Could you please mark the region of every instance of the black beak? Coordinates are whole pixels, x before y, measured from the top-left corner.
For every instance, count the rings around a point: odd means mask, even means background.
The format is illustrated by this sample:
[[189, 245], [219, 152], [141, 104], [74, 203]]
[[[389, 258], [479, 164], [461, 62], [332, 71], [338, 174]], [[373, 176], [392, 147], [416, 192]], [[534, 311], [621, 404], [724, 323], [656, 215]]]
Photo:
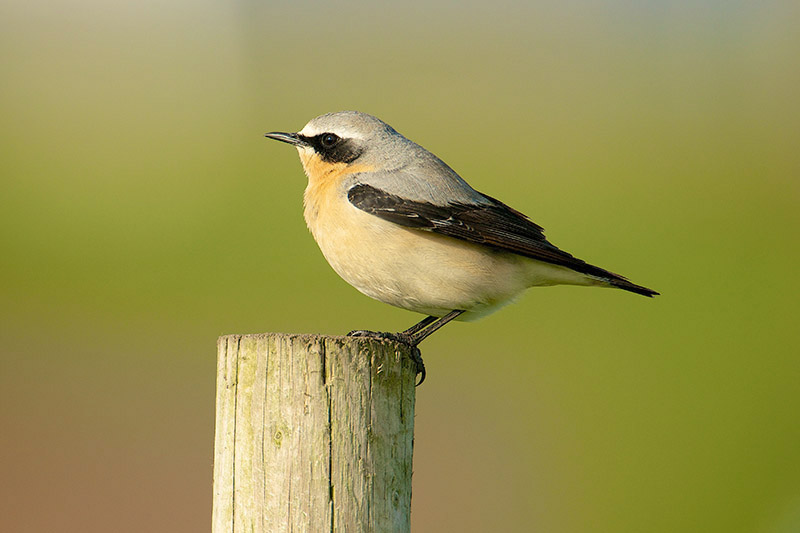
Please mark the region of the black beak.
[[276, 140], [291, 144], [297, 146], [308, 146], [308, 144], [304, 138], [296, 133], [274, 132], [265, 133], [265, 137]]

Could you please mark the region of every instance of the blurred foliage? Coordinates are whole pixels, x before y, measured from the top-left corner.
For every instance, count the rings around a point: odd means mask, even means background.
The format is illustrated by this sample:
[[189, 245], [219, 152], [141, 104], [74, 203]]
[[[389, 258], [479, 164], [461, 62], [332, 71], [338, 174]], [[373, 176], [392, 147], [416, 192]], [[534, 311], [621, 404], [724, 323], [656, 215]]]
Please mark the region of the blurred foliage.
[[800, 71], [797, 2], [688, 2], [480, 3], [152, 2], [11, 2], [0, 6], [0, 344], [0, 479], [0, 529], [7, 531], [198, 531], [210, 523], [215, 339], [219, 334], [270, 331], [342, 333], [355, 328], [402, 330], [420, 317], [369, 300], [342, 282], [326, 264], [302, 222], [301, 197], [305, 180], [293, 149], [261, 138], [266, 130], [297, 130], [317, 114], [346, 108], [371, 112], [442, 157], [475, 187], [529, 214], [558, 246], [663, 293], [651, 301], [618, 291], [562, 287], [530, 290], [518, 303], [478, 323], [450, 325], [424, 344], [429, 379], [417, 394], [413, 531], [654, 531], [800, 531], [800, 440], [796, 311], [800, 182]]

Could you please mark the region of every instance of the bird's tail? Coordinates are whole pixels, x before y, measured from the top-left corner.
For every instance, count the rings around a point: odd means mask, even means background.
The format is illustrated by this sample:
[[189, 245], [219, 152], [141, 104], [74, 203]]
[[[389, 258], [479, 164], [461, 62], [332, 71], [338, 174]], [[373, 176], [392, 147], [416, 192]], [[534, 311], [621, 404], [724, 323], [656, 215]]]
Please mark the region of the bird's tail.
[[621, 276], [615, 275], [615, 278], [605, 280], [613, 287], [618, 288], [648, 297], [652, 297], [661, 294], [656, 291], [633, 283]]
[[660, 294], [658, 292], [640, 285], [635, 284], [631, 282], [625, 277], [588, 263], [584, 263], [581, 265], [572, 266], [573, 269], [600, 281], [612, 287], [621, 289], [648, 297], [653, 297]]

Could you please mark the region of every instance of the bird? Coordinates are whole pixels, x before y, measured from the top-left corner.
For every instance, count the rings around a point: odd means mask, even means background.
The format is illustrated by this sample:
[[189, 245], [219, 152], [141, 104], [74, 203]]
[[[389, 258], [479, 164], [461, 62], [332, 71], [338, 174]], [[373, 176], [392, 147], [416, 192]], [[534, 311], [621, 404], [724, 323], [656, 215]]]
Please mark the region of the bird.
[[649, 297], [660, 294], [622, 276], [583, 261], [551, 244], [545, 237], [543, 228], [519, 211], [473, 188], [439, 157], [409, 139], [375, 116], [356, 111], [339, 111], [312, 118], [299, 132], [268, 132], [265, 137], [295, 146], [308, 181], [303, 198], [305, 222], [327, 261], [337, 274], [365, 295], [394, 306], [424, 314], [427, 318], [399, 333], [354, 330], [348, 335], [386, 338], [404, 342], [413, 348], [451, 320], [476, 320], [510, 303], [529, 287], [565, 284], [616, 288]]

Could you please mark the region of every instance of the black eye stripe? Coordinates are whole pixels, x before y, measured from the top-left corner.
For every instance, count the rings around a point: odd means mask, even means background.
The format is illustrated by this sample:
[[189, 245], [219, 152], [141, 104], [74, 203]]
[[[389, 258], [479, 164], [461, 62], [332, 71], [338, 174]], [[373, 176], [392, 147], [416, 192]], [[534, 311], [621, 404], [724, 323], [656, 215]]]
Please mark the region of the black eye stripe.
[[342, 138], [331, 132], [324, 132], [312, 137], [300, 135], [299, 137], [311, 146], [320, 155], [321, 159], [327, 162], [336, 163], [338, 162], [351, 163], [360, 156], [363, 150], [355, 144], [354, 139]]

